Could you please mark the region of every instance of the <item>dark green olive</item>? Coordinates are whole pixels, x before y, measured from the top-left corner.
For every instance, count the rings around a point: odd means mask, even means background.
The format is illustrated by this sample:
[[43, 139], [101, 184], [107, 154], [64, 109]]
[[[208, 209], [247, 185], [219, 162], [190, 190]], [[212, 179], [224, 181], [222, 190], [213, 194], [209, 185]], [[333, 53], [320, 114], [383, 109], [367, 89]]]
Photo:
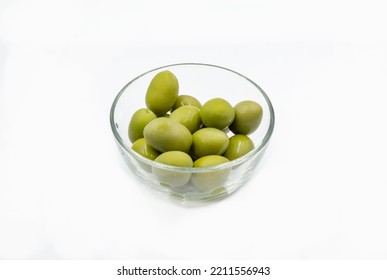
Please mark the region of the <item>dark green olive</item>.
[[232, 123], [228, 128], [235, 134], [243, 134], [247, 135], [253, 133], [259, 126], [261, 122], [263, 114], [263, 110], [260, 104], [254, 101], [248, 100], [241, 102], [234, 106], [235, 113], [235, 117]]
[[226, 150], [223, 155], [225, 157], [229, 159], [229, 160], [233, 160], [243, 156], [247, 154], [249, 152], [254, 149], [254, 144], [253, 142], [248, 136], [240, 134], [239, 134], [232, 136], [229, 140], [229, 144]]

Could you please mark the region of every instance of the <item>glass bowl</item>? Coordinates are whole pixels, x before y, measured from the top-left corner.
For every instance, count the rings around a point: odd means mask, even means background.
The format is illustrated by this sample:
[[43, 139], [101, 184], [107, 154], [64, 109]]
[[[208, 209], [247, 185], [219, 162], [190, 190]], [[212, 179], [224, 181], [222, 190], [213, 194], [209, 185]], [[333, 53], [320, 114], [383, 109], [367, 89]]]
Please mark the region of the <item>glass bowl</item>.
[[[163, 196], [183, 204], [197, 204], [215, 201], [228, 196], [237, 190], [250, 178], [266, 149], [272, 134], [274, 126], [274, 111], [270, 100], [266, 94], [258, 85], [248, 78], [230, 69], [214, 65], [198, 63], [180, 63], [156, 68], [138, 76], [125, 85], [115, 98], [111, 108], [110, 117], [111, 128], [122, 156], [129, 169], [136, 175], [141, 182]], [[142, 156], [131, 149], [131, 143], [128, 136], [128, 126], [133, 113], [140, 108], [146, 108], [145, 101], [145, 94], [152, 78], [159, 72], [169, 70], [177, 77], [179, 84], [179, 94], [190, 95], [194, 96], [203, 104], [210, 99], [218, 97], [225, 99], [233, 106], [241, 101], [250, 100], [258, 102], [263, 107], [263, 116], [260, 125], [256, 131], [249, 135], [254, 144], [254, 149], [242, 157], [220, 165], [196, 168], [176, 167], [155, 162]], [[172, 181], [176, 180], [185, 184], [177, 186], [163, 182], [161, 177], [168, 178]], [[229, 131], [225, 131], [230, 138], [233, 134]]]

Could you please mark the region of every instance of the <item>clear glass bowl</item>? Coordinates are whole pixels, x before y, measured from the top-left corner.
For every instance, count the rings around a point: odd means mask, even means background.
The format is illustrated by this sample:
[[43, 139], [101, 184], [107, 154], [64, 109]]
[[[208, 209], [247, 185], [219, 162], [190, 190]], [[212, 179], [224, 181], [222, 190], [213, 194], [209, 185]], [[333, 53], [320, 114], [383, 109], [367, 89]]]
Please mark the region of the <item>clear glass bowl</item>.
[[[111, 127], [123, 159], [131, 171], [147, 186], [161, 195], [184, 204], [199, 204], [218, 200], [231, 194], [239, 188], [247, 181], [262, 157], [271, 137], [274, 126], [274, 111], [270, 100], [266, 94], [258, 85], [248, 78], [232, 70], [220, 66], [197, 63], [180, 63], [156, 68], [138, 76], [131, 81], [118, 93], [111, 107], [110, 118]], [[254, 149], [244, 156], [224, 164], [209, 167], [191, 168], [175, 167], [155, 162], [142, 156], [131, 149], [131, 143], [128, 136], [128, 127], [131, 117], [135, 111], [141, 108], [146, 108], [145, 101], [145, 94], [151, 80], [158, 72], [168, 70], [175, 74], [179, 82], [179, 94], [186, 94], [194, 96], [203, 104], [208, 100], [217, 97], [224, 98], [233, 106], [242, 100], [253, 100], [259, 103], [263, 109], [263, 115], [261, 123], [257, 130], [249, 136], [254, 143]], [[182, 180], [187, 182], [182, 186], [172, 187], [160, 181], [160, 172], [172, 180]], [[230, 137], [233, 133], [227, 132]], [[200, 189], [196, 187], [200, 184]]]

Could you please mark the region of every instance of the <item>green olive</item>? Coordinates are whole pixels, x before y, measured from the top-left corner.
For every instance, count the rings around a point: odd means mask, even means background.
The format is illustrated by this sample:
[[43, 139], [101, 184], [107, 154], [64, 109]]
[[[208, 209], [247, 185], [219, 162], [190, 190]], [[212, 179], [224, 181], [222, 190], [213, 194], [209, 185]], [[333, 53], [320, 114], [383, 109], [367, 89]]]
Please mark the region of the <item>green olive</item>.
[[129, 124], [128, 133], [129, 138], [132, 143], [134, 143], [137, 139], [142, 138], [143, 138], [143, 132], [144, 128], [149, 122], [157, 117], [151, 110], [144, 108], [137, 110], [132, 116]]
[[[223, 169], [211, 171], [208, 171], [204, 173], [198, 172], [193, 174], [191, 180], [192, 184], [200, 191], [206, 191], [210, 192], [223, 186], [224, 183], [226, 182], [232, 168], [225, 168]], [[198, 159], [193, 163], [193, 167], [203, 167], [214, 166], [222, 164], [229, 162], [227, 158], [217, 155], [208, 155]]]
[[234, 109], [229, 102], [224, 99], [220, 98], [213, 98], [205, 103], [202, 107], [200, 115], [203, 123], [206, 127], [212, 127], [220, 129], [223, 129], [230, 125], [233, 122], [235, 114]]
[[172, 112], [173, 111], [182, 106], [191, 105], [189, 106], [194, 106], [200, 109], [201, 108], [201, 104], [199, 100], [194, 97], [190, 95], [179, 95], [175, 103], [172, 108]]
[[[176, 187], [184, 185], [189, 181], [191, 177], [191, 173], [185, 172], [180, 172], [158, 168], [159, 167], [153, 167], [153, 173], [157, 176], [159, 181], [162, 186], [169, 187]], [[193, 162], [190, 156], [184, 152], [178, 151], [169, 151], [164, 153], [163, 153], [156, 158], [155, 162], [161, 163], [173, 166], [182, 167], [193, 167]]]
[[160, 155], [160, 152], [159, 152], [153, 148], [146, 142], [145, 138], [139, 138], [141, 139], [137, 139], [132, 145], [132, 149], [141, 155], [149, 159], [154, 160]]
[[192, 142], [192, 136], [189, 130], [185, 126], [181, 124], [177, 121], [169, 118], [164, 117], [160, 117], [153, 120], [146, 125], [144, 129], [144, 137], [149, 144], [155, 149], [161, 152], [174, 151], [182, 151], [188, 153], [190, 149]]
[[232, 136], [229, 140], [229, 144], [226, 150], [223, 155], [225, 157], [229, 159], [229, 160], [233, 160], [245, 155], [249, 152], [254, 149], [254, 144], [253, 142], [248, 136], [240, 134], [239, 134]]
[[190, 132], [193, 133], [199, 129], [201, 125], [200, 111], [197, 107], [188, 105], [186, 105], [178, 108], [174, 111], [171, 113], [170, 118], [175, 120], [179, 122], [189, 129]]
[[235, 117], [233, 123], [228, 128], [235, 134], [243, 134], [247, 135], [253, 133], [259, 126], [261, 122], [263, 114], [263, 110], [260, 104], [254, 101], [248, 100], [239, 103], [234, 106], [235, 113]]
[[199, 158], [208, 155], [219, 155], [223, 154], [226, 150], [229, 143], [229, 139], [227, 135], [224, 131], [215, 128], [209, 127], [205, 127], [207, 128], [202, 128], [196, 131], [192, 136], [192, 142], [191, 153], [194, 158]]
[[151, 81], [147, 90], [145, 99], [147, 107], [154, 112], [157, 116], [161, 116], [168, 112], [172, 107], [175, 103], [178, 96], [179, 86], [178, 80], [172, 72], [167, 70], [157, 73]]

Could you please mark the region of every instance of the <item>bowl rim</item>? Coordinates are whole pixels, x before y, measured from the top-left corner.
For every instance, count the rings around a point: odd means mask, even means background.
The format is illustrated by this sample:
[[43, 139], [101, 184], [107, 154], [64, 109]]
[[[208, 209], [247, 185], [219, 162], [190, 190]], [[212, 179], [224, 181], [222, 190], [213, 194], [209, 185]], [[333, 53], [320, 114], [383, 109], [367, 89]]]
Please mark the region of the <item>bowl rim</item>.
[[[252, 80], [236, 71], [225, 67], [213, 64], [193, 62], [180, 63], [170, 64], [154, 68], [139, 75], [128, 82], [119, 92], [116, 96], [111, 106], [110, 113], [110, 125], [114, 136], [120, 147], [122, 148], [134, 158], [148, 165], [161, 169], [184, 173], [201, 173], [211, 171], [221, 170], [234, 167], [242, 163], [247, 161], [257, 155], [265, 149], [273, 133], [275, 122], [275, 113], [270, 99], [261, 87]], [[245, 155], [241, 157], [225, 163], [213, 166], [203, 167], [178, 167], [156, 162], [146, 158], [134, 151], [128, 146], [118, 133], [115, 123], [114, 115], [117, 103], [127, 88], [137, 80], [150, 73], [167, 68], [174, 67], [178, 67], [180, 66], [201, 66], [215, 68], [233, 73], [245, 79], [253, 85], [262, 95], [269, 109], [269, 126], [259, 146], [254, 147], [254, 149]]]

